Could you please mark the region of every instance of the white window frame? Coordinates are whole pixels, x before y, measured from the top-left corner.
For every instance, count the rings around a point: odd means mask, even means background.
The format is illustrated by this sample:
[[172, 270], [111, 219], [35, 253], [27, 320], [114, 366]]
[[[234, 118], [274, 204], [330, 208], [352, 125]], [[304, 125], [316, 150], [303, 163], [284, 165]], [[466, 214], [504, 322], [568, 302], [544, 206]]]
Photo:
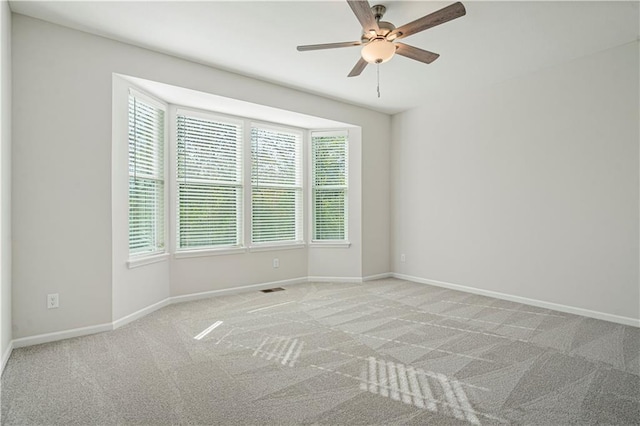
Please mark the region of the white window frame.
[[[349, 233], [350, 225], [349, 221], [350, 189], [350, 153], [351, 149], [350, 138], [350, 133], [348, 129], [313, 129], [308, 132], [309, 145], [308, 166], [308, 179], [309, 183], [308, 187], [309, 201], [307, 204], [308, 208], [309, 225], [308, 229], [309, 235], [309, 246], [319, 248], [348, 248], [352, 245], [349, 239]], [[313, 159], [313, 135], [332, 136], [346, 136], [346, 168], [345, 205], [344, 223], [345, 221], [344, 239], [336, 240], [318, 240], [314, 239], [315, 231], [315, 217], [316, 213], [315, 208], [314, 185], [313, 172], [314, 174]]]
[[[127, 101], [127, 138], [126, 143], [129, 144], [129, 118], [128, 109], [129, 97], [132, 96], [148, 104], [164, 111], [163, 135], [163, 212], [162, 236], [164, 244], [163, 249], [146, 252], [131, 253], [129, 244], [129, 205], [130, 201], [129, 188], [127, 186], [127, 248], [128, 256], [127, 267], [132, 268], [166, 260], [169, 255], [170, 245], [168, 236], [169, 222], [168, 205], [170, 192], [168, 179], [170, 171], [168, 159], [170, 147], [170, 137], [168, 129], [169, 105], [165, 102], [151, 95], [132, 85], [128, 85], [126, 103]], [[127, 171], [127, 183], [130, 178], [129, 171]], [[127, 161], [129, 161], [129, 156], [127, 155]]]
[[[301, 248], [306, 247], [305, 232], [306, 228], [305, 224], [306, 190], [306, 181], [305, 164], [306, 152], [305, 148], [306, 142], [306, 132], [302, 129], [265, 122], [257, 121], [248, 121], [248, 136], [247, 145], [249, 157], [247, 159], [246, 166], [248, 170], [247, 185], [249, 196], [248, 204], [249, 208], [248, 214], [247, 241], [247, 245], [252, 252], [276, 249]], [[294, 134], [298, 137], [298, 157], [299, 177], [300, 181], [298, 186], [290, 187], [300, 191], [300, 197], [299, 204], [296, 209], [296, 240], [256, 242], [252, 242], [253, 228], [253, 205], [252, 198], [253, 194], [252, 157], [252, 147], [251, 134], [254, 127], [271, 131]]]
[[[165, 113], [164, 128], [164, 248], [158, 251], [141, 253], [130, 255], [127, 264], [129, 268], [146, 265], [166, 260], [171, 254], [175, 258], [203, 257], [222, 255], [294, 249], [307, 247], [348, 248], [351, 244], [348, 239], [349, 221], [348, 207], [349, 201], [349, 187], [346, 188], [345, 213], [346, 232], [344, 240], [313, 240], [314, 211], [313, 200], [312, 135], [336, 133], [350, 138], [347, 129], [307, 129], [276, 123], [254, 120], [250, 118], [223, 114], [213, 111], [166, 103], [132, 85], [128, 85], [128, 91], [154, 106], [162, 109]], [[238, 125], [242, 128], [241, 168], [242, 208], [237, 214], [241, 215], [238, 244], [229, 246], [198, 248], [179, 248], [178, 233], [177, 130], [177, 118], [180, 113], [209, 120], [228, 122]], [[301, 180], [296, 189], [300, 191], [301, 199], [296, 228], [296, 239], [291, 241], [252, 242], [252, 220], [253, 206], [252, 202], [251, 131], [253, 127], [295, 134], [299, 137]], [[347, 164], [349, 160], [350, 145], [347, 141]], [[350, 177], [347, 171], [347, 183]]]
[[[204, 257], [214, 255], [222, 255], [243, 253], [247, 251], [245, 242], [246, 228], [246, 185], [246, 121], [238, 117], [221, 114], [216, 112], [172, 104], [169, 111], [170, 135], [170, 170], [171, 204], [170, 213], [171, 219], [170, 236], [172, 251], [175, 258]], [[240, 169], [240, 187], [242, 191], [242, 208], [235, 212], [238, 217], [238, 244], [231, 245], [187, 248], [179, 248], [179, 207], [177, 154], [178, 140], [177, 118], [180, 114], [208, 120], [226, 122], [240, 126], [242, 130]]]

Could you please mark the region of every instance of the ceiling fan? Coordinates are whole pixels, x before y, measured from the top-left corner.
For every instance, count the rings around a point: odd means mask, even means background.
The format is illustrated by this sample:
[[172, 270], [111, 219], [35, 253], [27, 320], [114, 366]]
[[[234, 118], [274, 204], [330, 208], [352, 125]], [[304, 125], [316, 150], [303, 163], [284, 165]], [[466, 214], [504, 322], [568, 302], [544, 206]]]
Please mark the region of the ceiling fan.
[[408, 58], [429, 64], [439, 58], [438, 54], [395, 41], [425, 30], [465, 15], [466, 11], [462, 3], [458, 2], [397, 28], [393, 24], [380, 20], [386, 11], [386, 7], [382, 5], [370, 6], [367, 0], [346, 0], [361, 25], [363, 33], [359, 41], [296, 46], [298, 51], [306, 51], [327, 49], [356, 46], [362, 46], [361, 57], [348, 75], [348, 77], [359, 76], [369, 63], [379, 64], [389, 61], [396, 53]]

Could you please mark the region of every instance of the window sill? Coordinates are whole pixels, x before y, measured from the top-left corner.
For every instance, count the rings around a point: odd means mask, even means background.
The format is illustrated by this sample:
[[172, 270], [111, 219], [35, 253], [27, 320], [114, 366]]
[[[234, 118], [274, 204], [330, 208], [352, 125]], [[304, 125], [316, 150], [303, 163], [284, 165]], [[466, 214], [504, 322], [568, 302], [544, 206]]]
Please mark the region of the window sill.
[[300, 242], [300, 243], [273, 244], [269, 244], [252, 246], [249, 249], [250, 252], [275, 251], [278, 250], [282, 250], [301, 249], [306, 247], [305, 243]]
[[170, 256], [169, 253], [160, 253], [162, 254], [157, 254], [141, 257], [135, 258], [131, 258], [127, 261], [127, 265], [129, 269], [135, 268], [155, 263], [162, 262], [168, 260]]
[[202, 257], [222, 255], [239, 254], [244, 253], [248, 250], [243, 247], [227, 247], [229, 248], [211, 249], [195, 250], [181, 251], [174, 253], [174, 258], [178, 259], [187, 258]]
[[329, 241], [325, 242], [317, 241], [313, 241], [308, 245], [312, 248], [349, 248], [352, 244], [348, 241]]

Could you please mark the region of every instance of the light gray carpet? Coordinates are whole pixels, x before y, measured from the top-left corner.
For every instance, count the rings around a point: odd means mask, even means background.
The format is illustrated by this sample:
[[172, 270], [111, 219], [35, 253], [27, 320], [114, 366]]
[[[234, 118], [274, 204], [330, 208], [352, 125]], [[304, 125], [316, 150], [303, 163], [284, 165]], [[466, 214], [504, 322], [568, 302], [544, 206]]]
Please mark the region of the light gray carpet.
[[116, 331], [14, 350], [2, 378], [2, 424], [393, 424], [640, 424], [640, 329], [461, 292], [393, 279], [356, 284], [338, 283], [313, 283], [291, 286], [284, 291], [266, 294], [254, 292], [169, 306]]

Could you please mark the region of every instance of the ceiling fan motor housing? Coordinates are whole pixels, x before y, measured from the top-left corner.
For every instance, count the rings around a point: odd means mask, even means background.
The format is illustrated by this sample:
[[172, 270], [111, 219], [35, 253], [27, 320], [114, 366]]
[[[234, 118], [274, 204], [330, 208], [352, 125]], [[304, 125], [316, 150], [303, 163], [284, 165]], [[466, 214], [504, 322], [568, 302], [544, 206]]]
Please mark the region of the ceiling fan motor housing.
[[[392, 23], [384, 21], [379, 21], [378, 23], [379, 31], [376, 36], [380, 36], [385, 37], [392, 31], [396, 28]], [[363, 43], [365, 43], [377, 37], [368, 32], [363, 32], [361, 39]]]

